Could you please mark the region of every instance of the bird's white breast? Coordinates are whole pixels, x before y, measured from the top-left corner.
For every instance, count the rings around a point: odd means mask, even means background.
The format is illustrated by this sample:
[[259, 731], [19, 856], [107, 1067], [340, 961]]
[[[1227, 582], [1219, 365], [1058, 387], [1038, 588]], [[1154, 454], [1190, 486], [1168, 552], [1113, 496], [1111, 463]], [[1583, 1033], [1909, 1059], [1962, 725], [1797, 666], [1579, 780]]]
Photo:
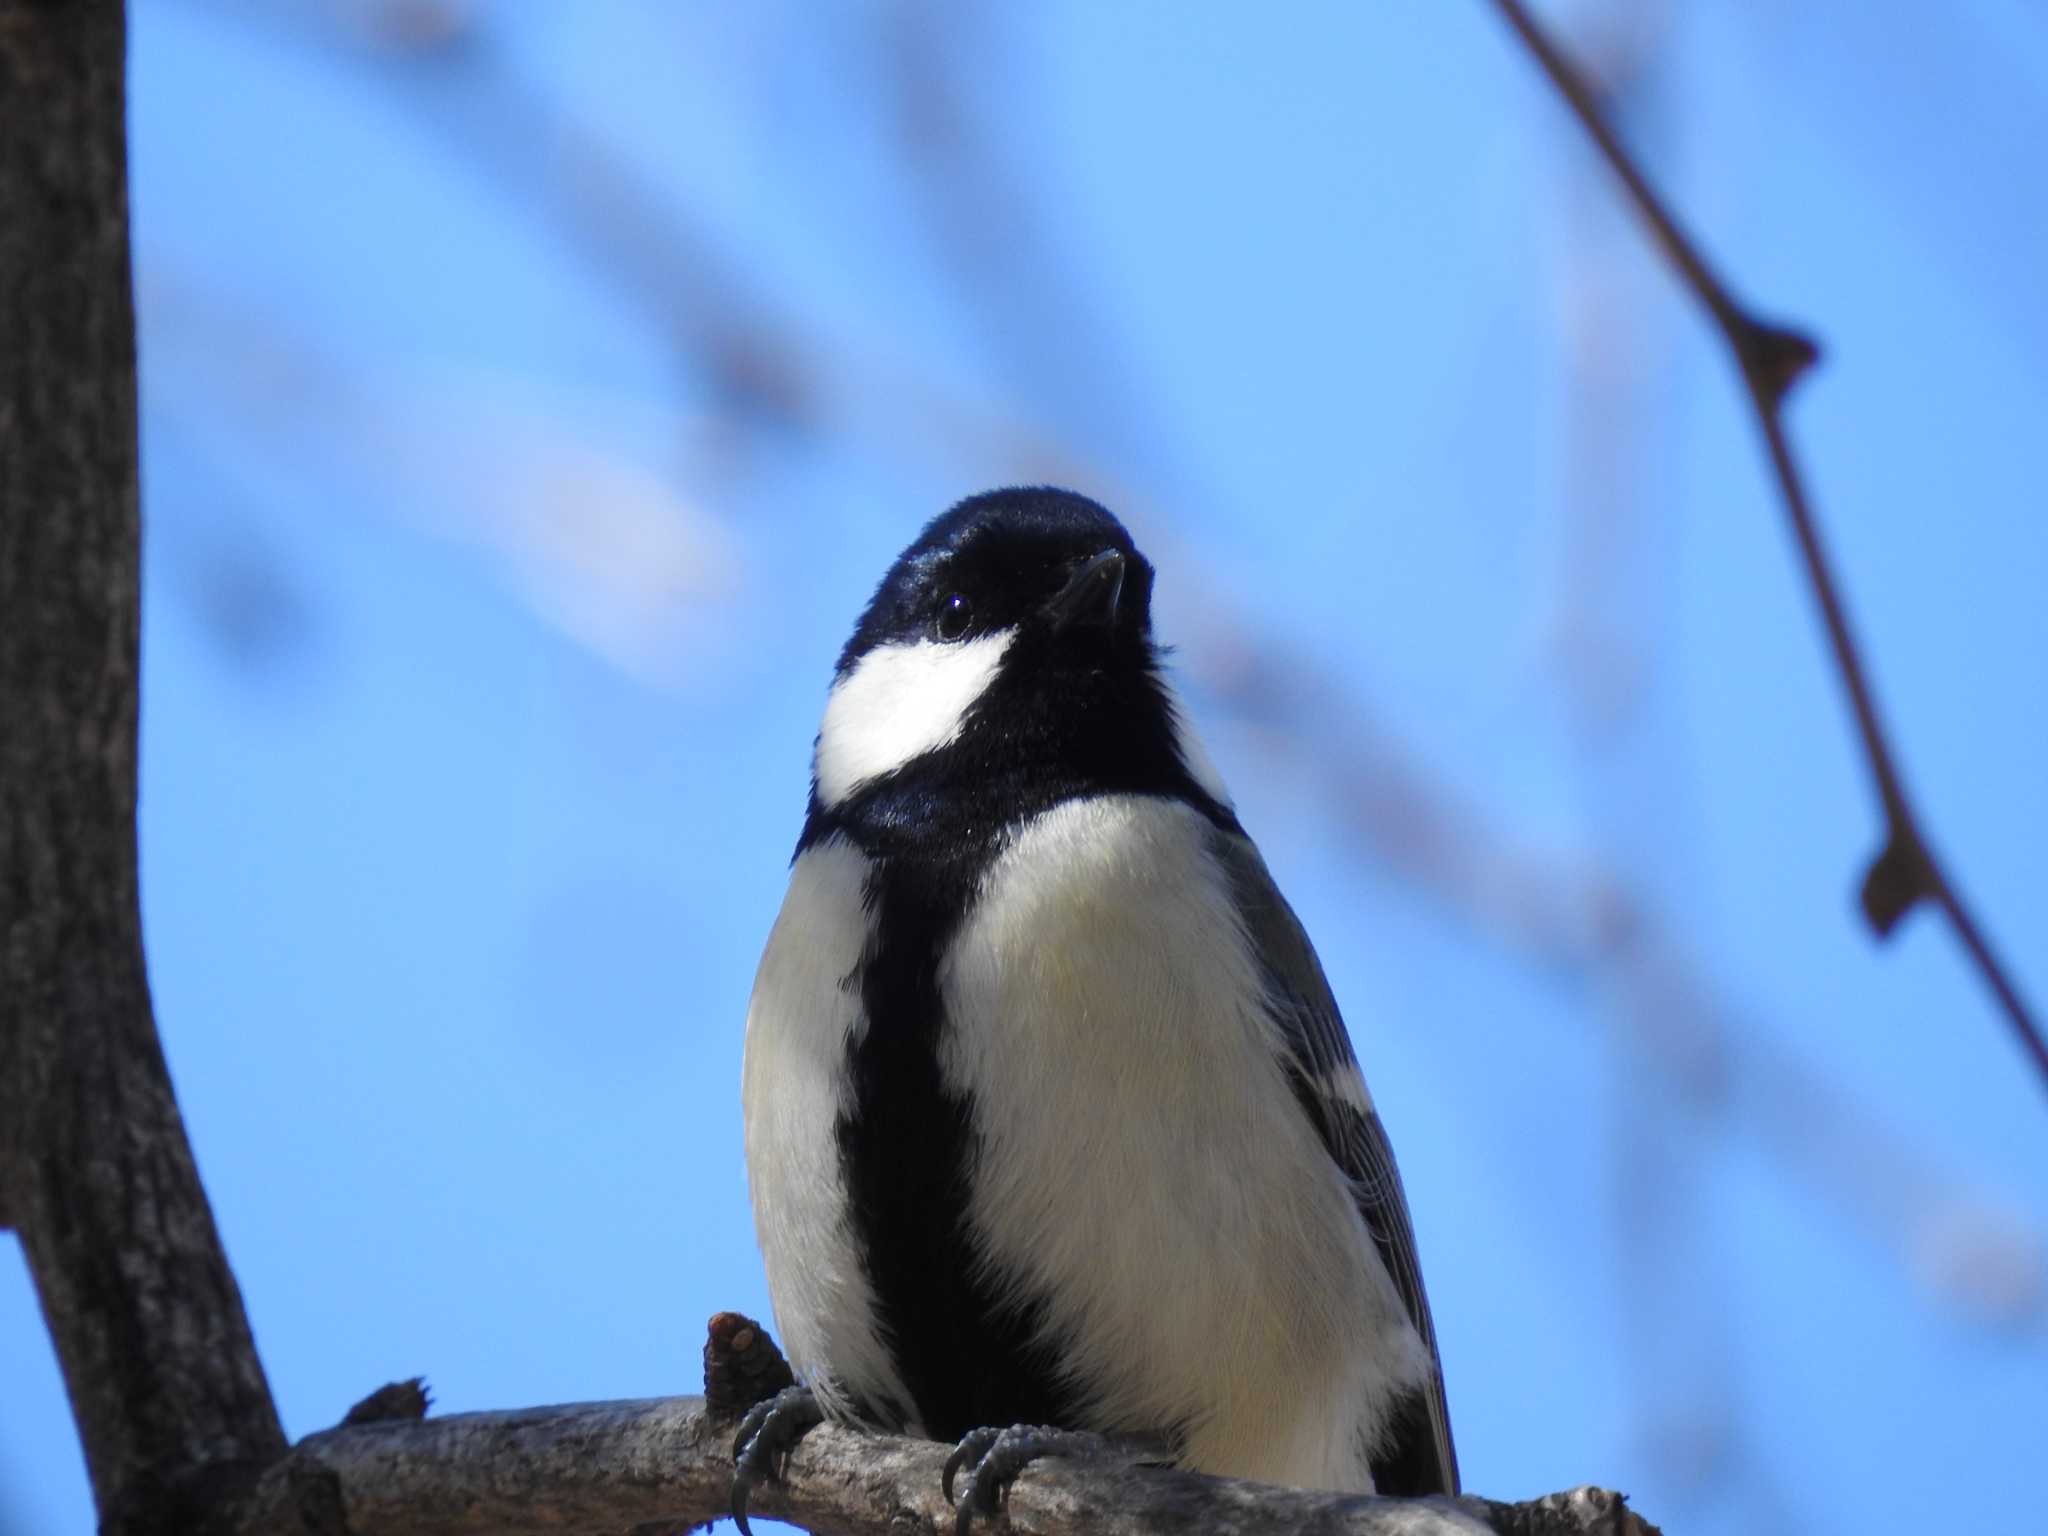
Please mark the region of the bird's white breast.
[[872, 926], [862, 893], [870, 864], [857, 850], [835, 838], [804, 851], [793, 867], [789, 888], [760, 963], [748, 1015], [743, 1070], [744, 1139], [755, 1220], [780, 1337], [791, 1363], [836, 1417], [848, 1417], [847, 1387], [878, 1401], [909, 1402], [875, 1323], [874, 1300], [851, 1239], [838, 1160], [837, 1123], [846, 1106], [848, 1045], [865, 1025], [855, 975]]
[[1333, 1488], [1370, 1489], [1365, 1439], [1399, 1391], [1422, 1379], [1429, 1365], [1342, 1179], [1289, 1090], [1279, 1037], [1263, 1005], [1262, 976], [1196, 812], [1173, 800], [1116, 796], [1066, 802], [1023, 826], [992, 866], [938, 977], [948, 1015], [941, 1064], [953, 1087], [972, 1095], [982, 1158], [971, 1182], [971, 1216], [995, 1274], [1014, 1278], [1048, 1303], [1047, 1331], [1090, 1404], [1091, 1427], [1131, 1431], [1188, 1425], [1185, 1461], [1203, 1470]]

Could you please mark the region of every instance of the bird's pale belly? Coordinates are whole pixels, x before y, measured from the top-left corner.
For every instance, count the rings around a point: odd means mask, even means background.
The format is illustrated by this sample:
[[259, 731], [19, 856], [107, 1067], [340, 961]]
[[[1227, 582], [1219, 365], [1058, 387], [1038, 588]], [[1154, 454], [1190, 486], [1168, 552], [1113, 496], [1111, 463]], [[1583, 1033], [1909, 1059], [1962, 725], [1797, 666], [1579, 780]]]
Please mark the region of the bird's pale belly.
[[972, 1104], [978, 1151], [969, 1218], [992, 1271], [1046, 1302], [1041, 1326], [1077, 1383], [1089, 1428], [1181, 1430], [1191, 1465], [1318, 1486], [1363, 1487], [1365, 1454], [1358, 1435], [1409, 1365], [1405, 1322], [1351, 1198], [1288, 1090], [1251, 952], [1191, 809], [1159, 799], [1111, 797], [1064, 804], [1026, 826], [989, 872], [938, 980], [947, 1018], [940, 1056], [946, 1083]]

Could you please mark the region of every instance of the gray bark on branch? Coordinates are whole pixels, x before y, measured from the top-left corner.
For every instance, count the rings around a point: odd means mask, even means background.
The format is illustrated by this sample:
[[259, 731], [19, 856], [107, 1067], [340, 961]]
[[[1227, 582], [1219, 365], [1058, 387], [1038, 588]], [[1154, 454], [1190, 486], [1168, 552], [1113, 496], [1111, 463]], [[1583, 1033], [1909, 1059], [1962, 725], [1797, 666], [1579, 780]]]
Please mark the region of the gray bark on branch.
[[[263, 1478], [252, 1500], [212, 1529], [223, 1536], [344, 1529], [365, 1536], [554, 1536], [684, 1529], [729, 1514], [734, 1419], [708, 1413], [701, 1398], [683, 1397], [528, 1409], [341, 1427], [309, 1436]], [[1008, 1501], [1008, 1536], [1304, 1536], [1656, 1536], [1615, 1494], [1588, 1488], [1513, 1505], [1476, 1498], [1409, 1500], [1320, 1493], [1117, 1462], [1044, 1461], [1025, 1471]], [[758, 1487], [749, 1514], [788, 1520], [822, 1536], [906, 1536], [951, 1530], [955, 1513], [942, 1498], [940, 1476], [950, 1446], [825, 1425], [810, 1431], [790, 1457], [782, 1480]], [[346, 1511], [346, 1526], [322, 1523], [335, 1511]]]

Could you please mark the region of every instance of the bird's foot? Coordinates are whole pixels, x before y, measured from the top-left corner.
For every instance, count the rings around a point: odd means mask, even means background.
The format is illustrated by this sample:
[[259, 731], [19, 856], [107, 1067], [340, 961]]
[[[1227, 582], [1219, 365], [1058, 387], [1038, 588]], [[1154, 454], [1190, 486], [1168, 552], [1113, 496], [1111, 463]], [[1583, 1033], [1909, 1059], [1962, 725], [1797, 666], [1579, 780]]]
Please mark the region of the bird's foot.
[[734, 1471], [731, 1489], [732, 1518], [742, 1536], [751, 1536], [746, 1510], [754, 1487], [759, 1480], [779, 1480], [783, 1461], [805, 1433], [824, 1419], [823, 1409], [809, 1387], [790, 1386], [752, 1407], [740, 1422], [734, 1444]]
[[[970, 1432], [959, 1441], [942, 1471], [942, 1488], [948, 1501], [957, 1505], [956, 1536], [969, 1536], [975, 1514], [995, 1520], [1015, 1479], [1031, 1462], [1050, 1456], [1077, 1458], [1099, 1455], [1112, 1445], [1100, 1435], [1041, 1426], [1019, 1425], [1006, 1428], [985, 1427]], [[954, 1499], [955, 1476], [963, 1471], [967, 1478], [959, 1500]]]

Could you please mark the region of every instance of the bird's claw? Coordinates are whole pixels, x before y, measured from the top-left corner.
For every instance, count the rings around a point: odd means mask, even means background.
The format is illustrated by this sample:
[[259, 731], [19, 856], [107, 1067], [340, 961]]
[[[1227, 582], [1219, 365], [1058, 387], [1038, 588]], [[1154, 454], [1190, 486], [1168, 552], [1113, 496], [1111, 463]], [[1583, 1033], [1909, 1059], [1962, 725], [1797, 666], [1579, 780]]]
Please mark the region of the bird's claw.
[[752, 1536], [746, 1511], [755, 1484], [764, 1478], [771, 1481], [780, 1477], [782, 1463], [804, 1433], [822, 1421], [824, 1413], [814, 1394], [807, 1387], [791, 1386], [753, 1406], [740, 1421], [734, 1443], [734, 1470], [730, 1498], [733, 1521], [743, 1536]]
[[942, 1472], [942, 1491], [949, 1506], [956, 1503], [953, 1486], [956, 1474], [966, 1464], [979, 1465], [989, 1450], [1005, 1431], [996, 1428], [984, 1427], [970, 1432], [960, 1440], [944, 1465]]
[[[955, 1536], [969, 1536], [976, 1514], [997, 1519], [1012, 1484], [1028, 1464], [1047, 1456], [1084, 1456], [1097, 1453], [1105, 1444], [1099, 1436], [1041, 1426], [1019, 1425], [1006, 1428], [985, 1427], [970, 1432], [959, 1441], [942, 1470], [942, 1489], [949, 1503], [957, 1504]], [[967, 1478], [957, 1502], [954, 1497], [955, 1475], [964, 1470]]]

